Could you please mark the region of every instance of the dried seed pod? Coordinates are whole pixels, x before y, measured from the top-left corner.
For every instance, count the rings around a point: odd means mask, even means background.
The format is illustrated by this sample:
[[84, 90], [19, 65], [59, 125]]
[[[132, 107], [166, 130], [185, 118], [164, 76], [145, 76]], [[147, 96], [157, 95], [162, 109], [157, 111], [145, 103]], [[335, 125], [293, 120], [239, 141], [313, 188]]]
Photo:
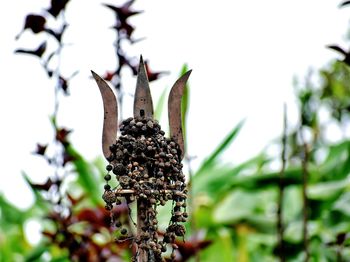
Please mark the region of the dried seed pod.
[[[177, 224], [185, 219], [188, 215], [184, 212], [186, 196], [184, 177], [179, 155], [179, 146], [172, 140], [164, 137], [164, 133], [156, 120], [145, 118], [128, 118], [121, 123], [120, 130], [122, 134], [111, 148], [110, 164], [106, 169], [114, 173], [122, 189], [132, 189], [134, 193], [131, 195], [124, 196], [128, 205], [136, 199], [144, 203], [144, 210], [140, 214], [140, 219], [145, 221], [145, 226], [141, 228], [142, 235], [134, 241], [138, 248], [146, 250], [153, 250], [155, 261], [161, 260], [160, 254], [166, 251], [166, 243], [173, 244], [176, 236], [184, 236], [184, 227]], [[174, 200], [174, 207], [169, 225], [164, 236], [164, 242], [158, 242], [158, 236], [157, 232], [158, 228], [157, 211], [156, 212], [157, 205], [165, 205], [168, 200]], [[109, 201], [115, 201], [106, 203], [106, 208], [111, 209], [114, 202], [119, 205], [122, 202], [114, 196], [115, 198], [107, 197], [108, 193], [103, 197]], [[110, 185], [105, 185], [106, 192], [110, 192]]]
[[182, 225], [178, 225], [180, 224], [176, 225], [175, 230], [175, 234], [178, 236], [184, 236], [186, 231], [184, 226]]
[[119, 182], [120, 184], [123, 188], [127, 188], [131, 179], [130, 178], [129, 176], [124, 176], [126, 175], [122, 176], [119, 178]]
[[116, 196], [114, 192], [109, 190], [106, 190], [103, 195], [102, 197], [103, 199], [106, 203], [107, 204], [113, 204], [116, 200], [117, 197]]
[[152, 121], [148, 121], [147, 123], [147, 127], [151, 129], [155, 128], [154, 127], [154, 125]]

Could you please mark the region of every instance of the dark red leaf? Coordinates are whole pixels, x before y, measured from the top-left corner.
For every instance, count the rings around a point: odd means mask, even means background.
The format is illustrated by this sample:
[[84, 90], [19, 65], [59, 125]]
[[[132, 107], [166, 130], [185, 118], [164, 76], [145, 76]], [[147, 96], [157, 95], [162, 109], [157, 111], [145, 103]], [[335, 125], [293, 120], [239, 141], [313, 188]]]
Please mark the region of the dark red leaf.
[[350, 5], [350, 1], [346, 1], [342, 2], [339, 6], [339, 7], [343, 7], [349, 5]]
[[30, 186], [35, 189], [40, 190], [48, 191], [52, 186], [52, 185], [56, 184], [50, 179], [52, 178], [48, 178], [46, 182], [42, 184], [38, 184], [30, 183]]
[[51, 78], [53, 75], [53, 71], [52, 70], [48, 70], [46, 71], [49, 78]]
[[19, 49], [15, 50], [15, 54], [16, 53], [28, 54], [36, 56], [40, 58], [41, 58], [46, 49], [46, 42], [43, 42], [37, 49], [33, 50], [23, 49]]
[[325, 46], [328, 48], [336, 51], [344, 55], [348, 54], [347, 53], [345, 50], [340, 47], [336, 45], [327, 45], [329, 46]]
[[42, 234], [47, 237], [51, 239], [54, 239], [56, 235], [55, 233], [52, 233], [48, 231], [43, 231]]
[[132, 42], [134, 42], [131, 38], [131, 36], [135, 28], [131, 25], [125, 21], [123, 22], [118, 22], [113, 28], [120, 32], [125, 38]]
[[51, 5], [49, 9], [46, 10], [50, 13], [50, 14], [56, 18], [60, 13], [62, 11], [65, 9], [66, 5], [69, 1], [70, 0], [51, 0]]
[[68, 134], [72, 132], [72, 130], [69, 130], [65, 128], [60, 128], [56, 129], [56, 140], [63, 144], [63, 145], [67, 145], [68, 143], [68, 142], [67, 138]]
[[68, 94], [68, 80], [65, 78], [61, 76], [59, 76], [59, 87], [63, 90], [65, 94]]
[[337, 236], [337, 241], [336, 241], [338, 245], [343, 245], [343, 244], [347, 238], [347, 233], [339, 233]]
[[119, 7], [108, 4], [102, 4], [105, 6], [109, 8], [114, 11], [117, 17], [120, 22], [124, 22], [131, 16], [141, 13], [143, 11], [133, 11], [131, 10], [131, 6], [134, 2], [136, 0], [131, 0], [120, 6]]
[[67, 196], [73, 207], [74, 206], [78, 204], [85, 198], [85, 195], [81, 195], [80, 197], [76, 198], [74, 198], [71, 194], [67, 193]]
[[55, 31], [49, 28], [45, 29], [45, 33], [46, 32], [51, 35], [60, 43], [61, 43], [63, 33], [64, 33], [68, 25], [66, 24], [65, 23], [59, 31]]
[[27, 29], [33, 30], [31, 31], [36, 34], [37, 33], [41, 32], [45, 29], [45, 25], [46, 21], [45, 17], [41, 16], [42, 15], [28, 14], [25, 19], [24, 30]]
[[132, 16], [140, 13], [143, 11], [137, 11], [131, 10], [131, 6], [134, 2], [134, 0], [132, 0], [127, 2], [123, 5], [118, 7], [113, 5], [107, 4], [103, 5], [110, 9], [115, 13], [116, 17], [116, 25], [112, 28], [115, 28], [118, 32], [119, 30], [119, 35], [121, 35], [132, 42], [131, 36], [134, 30], [134, 27], [130, 24], [128, 23], [127, 19]]
[[165, 74], [169, 74], [169, 72], [162, 71], [158, 72], [155, 72], [151, 70], [149, 66], [148, 61], [145, 61], [145, 66], [147, 73], [148, 78], [150, 82], [156, 80], [161, 77], [161, 76]]
[[177, 240], [175, 243], [178, 246], [178, 250], [181, 255], [181, 261], [185, 261], [193, 256], [197, 253], [209, 246], [212, 242], [211, 240], [188, 240], [185, 242]]
[[115, 75], [115, 72], [109, 71], [107, 71], [103, 76], [102, 78], [107, 81], [111, 81]]
[[110, 215], [108, 211], [106, 211], [104, 207], [97, 207], [99, 208], [89, 209], [87, 208], [80, 211], [77, 215], [78, 220], [81, 221], [85, 221], [89, 222], [90, 225], [94, 227], [109, 227], [109, 225]]
[[344, 49], [336, 45], [328, 45], [330, 46], [326, 46], [329, 48], [336, 51], [344, 56], [344, 58], [342, 60], [344, 63], [350, 66], [350, 52], [346, 52]]
[[117, 55], [119, 63], [118, 70], [114, 73], [119, 76], [121, 68], [126, 65], [127, 66], [131, 68], [134, 75], [138, 74], [137, 73], [137, 69], [138, 67], [135, 63], [135, 65], [131, 62], [129, 58], [128, 58], [123, 54], [122, 54], [121, 50], [118, 50], [117, 53]]
[[33, 152], [34, 154], [43, 155], [41, 156], [45, 155], [46, 150], [48, 145], [47, 144], [45, 145], [39, 144], [38, 142], [36, 150]]
[[65, 166], [67, 163], [72, 162], [76, 160], [76, 157], [73, 156], [66, 153], [66, 150], [63, 154], [63, 164], [61, 165]]

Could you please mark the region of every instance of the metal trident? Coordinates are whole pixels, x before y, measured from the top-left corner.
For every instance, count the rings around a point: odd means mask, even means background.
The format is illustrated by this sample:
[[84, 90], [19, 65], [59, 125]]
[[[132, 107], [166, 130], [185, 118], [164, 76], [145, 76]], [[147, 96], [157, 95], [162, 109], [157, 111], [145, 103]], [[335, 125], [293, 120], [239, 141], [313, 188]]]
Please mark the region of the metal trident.
[[[182, 216], [181, 207], [186, 198], [186, 189], [184, 177], [181, 170], [182, 166], [176, 165], [183, 159], [184, 153], [184, 143], [182, 127], [181, 110], [181, 100], [184, 92], [185, 86], [192, 70], [190, 70], [177, 80], [171, 89], [168, 100], [168, 114], [170, 130], [170, 139], [177, 144], [179, 151], [175, 150], [176, 156], [171, 155], [173, 162], [173, 170], [177, 176], [173, 176], [169, 173], [164, 184], [169, 183], [161, 190], [156, 190], [158, 195], [169, 195], [172, 200], [176, 200], [178, 205], [174, 207], [172, 224], [168, 227], [171, 232], [175, 232], [179, 236], [184, 236], [184, 227], [176, 224], [186, 216]], [[104, 108], [104, 116], [102, 140], [102, 147], [104, 155], [108, 161], [111, 154], [111, 146], [116, 143], [118, 126], [118, 107], [117, 100], [113, 92], [106, 82], [99, 76], [93, 72], [91, 73], [96, 81], [102, 96]], [[141, 56], [139, 65], [137, 81], [134, 100], [134, 119], [153, 119], [153, 105], [146, 70]], [[104, 200], [110, 204], [115, 202], [116, 196], [124, 196], [137, 195], [137, 239], [141, 239], [142, 232], [147, 226], [145, 207], [152, 207], [152, 204], [148, 198], [141, 197], [140, 191], [133, 187], [120, 188], [114, 192], [109, 190], [105, 191]], [[139, 250], [137, 261], [152, 261], [155, 256], [151, 249], [138, 248]], [[107, 175], [104, 180], [109, 180], [111, 176]], [[169, 161], [165, 164], [171, 165]], [[153, 126], [152, 121], [150, 125]]]
[[[99, 75], [92, 71], [91, 70], [93, 76], [96, 81], [102, 96], [104, 109], [104, 117], [102, 139], [102, 147], [103, 153], [106, 159], [110, 154], [109, 147], [117, 140], [118, 120], [118, 106], [116, 98], [112, 90], [109, 86]], [[170, 130], [170, 136], [179, 146], [181, 150], [181, 159], [183, 158], [185, 150], [184, 145], [184, 141], [182, 128], [181, 109], [181, 100], [184, 93], [185, 85], [192, 71], [191, 69], [177, 80], [171, 89], [168, 100], [168, 115]], [[137, 82], [134, 101], [134, 117], [142, 118], [144, 117], [153, 118], [153, 104], [149, 86], [149, 83], [145, 66], [141, 55], [139, 64]]]

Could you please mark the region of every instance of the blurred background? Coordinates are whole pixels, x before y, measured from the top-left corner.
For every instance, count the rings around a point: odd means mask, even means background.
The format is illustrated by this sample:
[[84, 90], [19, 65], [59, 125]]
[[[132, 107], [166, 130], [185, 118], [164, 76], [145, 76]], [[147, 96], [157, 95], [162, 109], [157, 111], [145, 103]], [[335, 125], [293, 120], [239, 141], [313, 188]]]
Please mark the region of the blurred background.
[[[0, 19], [2, 40], [1, 56], [2, 92], [0, 99], [2, 129], [0, 153], [2, 158], [3, 178], [0, 184], [0, 261], [107, 261], [130, 260], [128, 246], [115, 243], [101, 196], [106, 162], [102, 157], [101, 142], [103, 107], [98, 89], [89, 75], [92, 69], [109, 81], [118, 97], [121, 109], [120, 119], [132, 116], [133, 95], [136, 82], [135, 70], [140, 53], [147, 62], [152, 95], [161, 126], [167, 131], [166, 97], [173, 83], [185, 69], [193, 69], [188, 88], [186, 116], [186, 134], [187, 148], [184, 171], [191, 186], [190, 213], [185, 244], [180, 241], [176, 260], [229, 261], [348, 261], [350, 257], [347, 239], [350, 198], [348, 191], [349, 159], [349, 128], [348, 121], [350, 106], [348, 56], [348, 25], [350, 10], [347, 1], [248, 1], [207, 1], [203, 3], [192, 1], [80, 1], [15, 1], [2, 4]], [[168, 209], [164, 207], [160, 212], [166, 226]], [[283, 127], [284, 104], [286, 105], [287, 127]]]

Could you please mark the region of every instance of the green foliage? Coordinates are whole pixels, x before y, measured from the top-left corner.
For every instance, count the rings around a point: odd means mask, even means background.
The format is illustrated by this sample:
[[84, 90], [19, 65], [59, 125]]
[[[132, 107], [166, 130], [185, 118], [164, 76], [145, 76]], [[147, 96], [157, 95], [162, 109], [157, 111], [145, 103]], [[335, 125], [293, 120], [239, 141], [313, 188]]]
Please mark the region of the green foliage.
[[[276, 208], [280, 177], [280, 171], [273, 171], [268, 167], [273, 159], [263, 153], [237, 165], [222, 162], [220, 158], [237, 137], [245, 121], [240, 121], [204, 161], [192, 177], [192, 198], [191, 217], [198, 230], [204, 231], [204, 238], [212, 243], [200, 252], [201, 261], [277, 261]], [[335, 144], [315, 143], [311, 154], [315, 155], [319, 151], [325, 152], [323, 160], [313, 157], [308, 167], [309, 181], [307, 192], [309, 201], [308, 211], [310, 216], [308, 221], [311, 257], [318, 261], [335, 261], [340, 249], [343, 260], [350, 259], [350, 252], [346, 244], [337, 243], [338, 236], [350, 230], [350, 190], [349, 182], [350, 166], [350, 140], [344, 139]], [[0, 226], [1, 256], [11, 260], [20, 254], [24, 257], [24, 261], [41, 261], [44, 254], [51, 254], [53, 261], [67, 261], [67, 255], [60, 255], [44, 241], [33, 248], [26, 240], [24, 226], [27, 220], [34, 216], [44, 216], [49, 210], [47, 203], [40, 190], [32, 183], [28, 175], [23, 174], [24, 179], [29, 183], [35, 197], [34, 206], [25, 211], [19, 210], [0, 195]], [[285, 226], [284, 240], [288, 261], [303, 261], [302, 226], [302, 169], [300, 163], [293, 161], [285, 171], [283, 183], [285, 191], [283, 202], [283, 219]], [[69, 144], [65, 150], [72, 158], [73, 171], [77, 174], [76, 180], [68, 186], [86, 196], [83, 204], [92, 207], [101, 205], [102, 179], [104, 172], [104, 163], [101, 158], [90, 164]], [[313, 90], [300, 96], [300, 103], [309, 103], [318, 99], [318, 104], [326, 97], [323, 93], [321, 98]], [[165, 227], [168, 219], [170, 206], [166, 206], [159, 211], [160, 228]], [[304, 125], [313, 128], [318, 128], [319, 121], [312, 123], [305, 121]], [[164, 91], [156, 108], [162, 108], [166, 91]], [[334, 68], [343, 68], [338, 65]]]
[[224, 151], [234, 140], [242, 127], [244, 122], [242, 121], [236, 126], [218, 146], [214, 151], [203, 163], [199, 169], [198, 174], [200, 174], [204, 171], [211, 168], [218, 159], [218, 158]]
[[[350, 67], [342, 62], [336, 61], [316, 74], [319, 80], [315, 85], [308, 77], [296, 93], [299, 104], [300, 122], [297, 128], [289, 130], [287, 151], [289, 152], [287, 167], [282, 180], [280, 170], [271, 169], [269, 164], [281, 158], [272, 158], [263, 153], [259, 154], [240, 164], [224, 163], [220, 158], [236, 139], [245, 121], [238, 123], [204, 161], [198, 169], [191, 177], [190, 186], [191, 205], [187, 208], [191, 219], [186, 225], [188, 232], [185, 243], [179, 242], [184, 248], [188, 245], [197, 245], [200, 261], [236, 261], [240, 262], [253, 261], [278, 261], [277, 216], [278, 195], [283, 184], [284, 195], [282, 203], [282, 215], [284, 227], [283, 245], [287, 261], [304, 261], [303, 224], [303, 169], [301, 163], [302, 146], [298, 137], [299, 131], [308, 131], [312, 136], [307, 142], [310, 149], [310, 161], [306, 163], [308, 175], [307, 188], [308, 241], [311, 261], [350, 261], [350, 238], [346, 235], [350, 230], [350, 141], [346, 134], [335, 143], [329, 143], [323, 129], [331, 122], [336, 122], [340, 130], [344, 130], [350, 111]], [[58, 126], [55, 114], [50, 118], [56, 133], [56, 140], [69, 160], [66, 164], [70, 165], [74, 179], [66, 184], [66, 197], [51, 203], [46, 196], [53, 193], [43, 185], [33, 184], [29, 176], [23, 172], [23, 177], [31, 189], [35, 200], [32, 206], [26, 210], [21, 210], [12, 204], [0, 194], [0, 261], [47, 261], [44, 257], [49, 257], [50, 261], [70, 261], [69, 247], [80, 248], [92, 256], [97, 254], [102, 250], [113, 252], [115, 259], [130, 260], [129, 245], [115, 243], [108, 228], [105, 224], [109, 215], [102, 207], [102, 178], [105, 173], [104, 161], [99, 158], [92, 164], [82, 156], [66, 138], [70, 131]], [[43, 239], [35, 245], [28, 242], [25, 232], [26, 223], [33, 218], [42, 221]], [[182, 101], [183, 130], [186, 144], [186, 121], [189, 104], [189, 87], [187, 84]], [[162, 231], [167, 225], [172, 204], [169, 203], [159, 210], [159, 224]], [[167, 89], [163, 90], [155, 110], [155, 118], [160, 119], [166, 99]], [[64, 207], [69, 206], [69, 215], [64, 216], [55, 209]], [[319, 109], [326, 109], [330, 116], [328, 119], [321, 119]], [[181, 75], [187, 71], [187, 65], [183, 65]], [[127, 209], [124, 213], [126, 220], [129, 216]], [[320, 151], [325, 157], [319, 157]]]
[[78, 176], [78, 182], [85, 192], [89, 192], [89, 196], [95, 205], [101, 204], [102, 202], [101, 195], [102, 197], [102, 190], [100, 185], [102, 182], [101, 176], [99, 177], [97, 176], [92, 167], [72, 146], [67, 147], [67, 152], [74, 158], [73, 165]]
[[167, 91], [169, 90], [165, 89], [164, 89], [160, 96], [155, 108], [154, 114], [154, 118], [158, 120], [160, 120], [162, 115], [162, 113], [164, 110], [164, 106], [166, 99]]

